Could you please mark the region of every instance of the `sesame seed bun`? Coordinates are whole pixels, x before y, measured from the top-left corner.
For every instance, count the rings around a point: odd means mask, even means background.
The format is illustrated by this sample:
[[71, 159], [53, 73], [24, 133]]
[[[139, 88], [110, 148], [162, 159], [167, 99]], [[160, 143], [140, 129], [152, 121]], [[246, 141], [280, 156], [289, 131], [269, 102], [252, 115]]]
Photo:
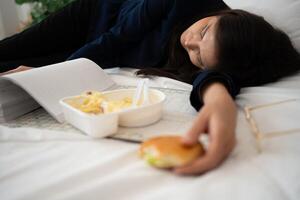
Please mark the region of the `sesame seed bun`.
[[188, 164], [196, 159], [200, 156], [204, 154], [203, 146], [199, 143], [192, 146], [186, 146], [181, 143], [181, 136], [161, 136], [159, 137], [155, 137], [150, 139], [146, 141], [141, 144], [139, 152], [141, 157], [145, 160], [151, 165], [160, 168], [169, 168], [181, 166]]

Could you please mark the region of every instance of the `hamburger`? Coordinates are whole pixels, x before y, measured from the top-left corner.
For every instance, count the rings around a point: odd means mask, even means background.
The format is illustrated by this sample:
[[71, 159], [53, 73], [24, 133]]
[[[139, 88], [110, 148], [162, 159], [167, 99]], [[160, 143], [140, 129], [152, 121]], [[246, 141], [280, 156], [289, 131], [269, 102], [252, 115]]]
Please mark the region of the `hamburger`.
[[204, 154], [204, 150], [203, 146], [199, 143], [191, 146], [187, 146], [182, 144], [180, 136], [162, 136], [158, 137], [155, 137], [145, 141], [141, 145], [139, 151], [141, 158], [147, 161], [151, 165], [160, 168], [170, 168], [182, 166], [190, 163], [196, 159], [200, 156]]

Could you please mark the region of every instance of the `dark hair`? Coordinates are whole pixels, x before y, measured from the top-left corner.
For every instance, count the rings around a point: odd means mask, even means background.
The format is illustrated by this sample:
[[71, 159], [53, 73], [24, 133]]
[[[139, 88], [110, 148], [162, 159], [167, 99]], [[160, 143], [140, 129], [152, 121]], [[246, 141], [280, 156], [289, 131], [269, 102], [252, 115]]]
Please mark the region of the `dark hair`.
[[177, 24], [174, 28], [171, 36], [166, 47], [165, 54], [161, 61], [157, 65], [156, 67], [150, 68], [148, 67], [137, 71], [136, 75], [143, 76], [151, 76], [151, 75], [168, 77], [185, 82], [191, 83], [194, 75], [198, 72], [202, 70], [201, 69], [192, 64], [186, 51], [182, 46], [180, 42], [180, 36], [187, 28], [200, 19], [208, 16], [199, 15], [201, 16], [196, 16], [192, 18], [187, 21], [182, 21]]
[[[219, 17], [216, 30], [217, 58], [218, 63], [215, 69], [219, 71], [224, 72], [232, 76], [238, 82], [240, 86], [251, 86], [263, 84], [275, 81], [281, 78], [292, 74], [300, 70], [300, 55], [293, 46], [287, 34], [269, 24], [263, 17], [241, 10], [226, 10], [212, 13], [208, 16], [214, 15]], [[161, 70], [157, 70], [156, 74], [146, 69], [137, 73], [142, 74], [159, 75], [166, 76], [190, 83], [194, 74], [201, 70], [197, 67], [192, 65], [186, 52], [180, 44], [179, 38], [181, 34], [188, 26], [183, 29], [177, 29], [174, 34], [170, 42], [169, 54], [167, 64]]]
[[280, 30], [275, 28], [261, 17], [242, 10], [229, 10], [224, 12], [219, 13], [220, 19], [218, 20], [216, 42], [218, 45], [218, 66], [215, 68], [230, 74], [238, 81], [239, 81], [241, 86], [251, 86], [263, 84], [275, 81], [285, 76], [291, 75], [300, 69], [300, 55], [293, 46], [288, 36]]

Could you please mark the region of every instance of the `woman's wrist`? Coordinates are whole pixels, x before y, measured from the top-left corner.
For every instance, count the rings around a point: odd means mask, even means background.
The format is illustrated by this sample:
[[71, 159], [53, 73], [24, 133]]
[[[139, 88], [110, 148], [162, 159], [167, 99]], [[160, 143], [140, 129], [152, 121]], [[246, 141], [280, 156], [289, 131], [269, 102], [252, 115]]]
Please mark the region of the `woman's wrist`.
[[224, 84], [223, 84], [219, 82], [212, 82], [204, 88], [204, 90], [198, 95], [201, 95], [203, 100], [203, 103], [206, 104], [213, 104], [217, 102], [220, 102], [229, 101], [233, 102], [233, 100], [227, 89]]

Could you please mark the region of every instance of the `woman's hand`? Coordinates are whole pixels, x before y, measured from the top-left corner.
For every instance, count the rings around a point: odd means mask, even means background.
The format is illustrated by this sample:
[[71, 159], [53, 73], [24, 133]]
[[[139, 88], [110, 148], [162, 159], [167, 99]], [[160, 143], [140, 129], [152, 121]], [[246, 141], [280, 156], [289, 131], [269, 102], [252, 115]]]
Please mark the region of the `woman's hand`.
[[177, 174], [187, 175], [190, 174], [200, 174], [213, 169], [221, 164], [234, 148], [236, 141], [235, 137], [236, 117], [237, 113], [235, 103], [225, 87], [220, 83], [213, 83], [206, 87], [203, 96], [204, 105], [200, 111], [192, 127], [181, 140], [186, 145], [190, 145], [198, 142], [199, 136], [203, 133], [207, 133], [209, 136], [209, 145], [204, 156], [200, 157], [192, 163], [186, 166], [175, 168], [174, 171]]
[[23, 71], [25, 71], [33, 68], [34, 67], [30, 67], [22, 65], [14, 69], [1, 73], [0, 72], [0, 76], [9, 74], [18, 72]]

